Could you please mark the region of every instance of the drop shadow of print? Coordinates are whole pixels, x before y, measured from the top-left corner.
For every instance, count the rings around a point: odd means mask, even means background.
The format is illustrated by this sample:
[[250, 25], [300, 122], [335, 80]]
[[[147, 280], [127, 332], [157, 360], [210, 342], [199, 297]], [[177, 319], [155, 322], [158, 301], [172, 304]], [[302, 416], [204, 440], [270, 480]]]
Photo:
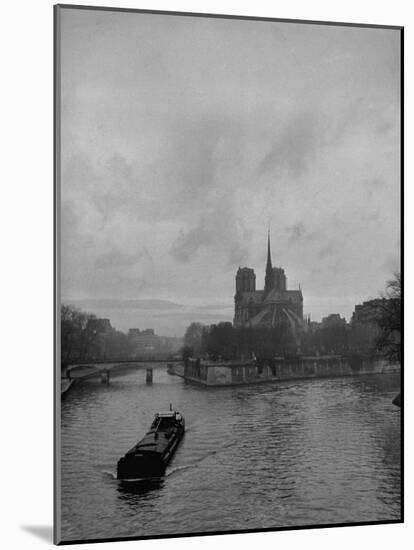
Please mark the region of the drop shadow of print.
[[37, 537], [38, 538], [51, 544], [53, 543], [53, 526], [29, 526], [25, 525], [20, 527], [21, 529]]

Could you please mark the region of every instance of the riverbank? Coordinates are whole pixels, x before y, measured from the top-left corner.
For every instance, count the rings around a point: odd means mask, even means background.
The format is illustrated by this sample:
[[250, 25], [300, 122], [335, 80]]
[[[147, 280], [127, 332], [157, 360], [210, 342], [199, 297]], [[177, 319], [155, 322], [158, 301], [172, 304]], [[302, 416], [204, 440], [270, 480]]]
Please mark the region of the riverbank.
[[[218, 361], [208, 361], [197, 358], [189, 358], [184, 365], [182, 377], [188, 381], [208, 386], [242, 385], [246, 384], [287, 380], [314, 378], [328, 378], [354, 376], [358, 376], [370, 374], [387, 374], [400, 372], [400, 364], [391, 364], [381, 357], [368, 358], [360, 357], [327, 356], [309, 357], [303, 356], [291, 358], [275, 358], [269, 361], [244, 360]], [[179, 372], [174, 373], [182, 376]]]

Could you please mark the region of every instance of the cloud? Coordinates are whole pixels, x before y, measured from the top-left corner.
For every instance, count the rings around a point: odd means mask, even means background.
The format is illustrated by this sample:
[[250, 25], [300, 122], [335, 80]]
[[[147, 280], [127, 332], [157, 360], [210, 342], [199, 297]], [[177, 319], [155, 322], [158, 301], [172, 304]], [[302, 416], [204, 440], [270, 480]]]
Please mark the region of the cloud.
[[288, 235], [288, 243], [292, 244], [297, 242], [306, 240], [307, 241], [311, 240], [315, 238], [315, 233], [307, 230], [303, 222], [298, 222], [294, 224], [289, 226], [285, 230]]
[[386, 183], [384, 178], [382, 177], [373, 177], [366, 181], [366, 184], [374, 188], [378, 188], [384, 186], [385, 184]]
[[229, 248], [228, 266], [233, 266], [243, 264], [248, 256], [248, 243], [241, 241], [243, 242], [234, 242]]
[[268, 152], [266, 153], [259, 166], [259, 172], [263, 174], [271, 172], [278, 174], [285, 174], [297, 178], [305, 172], [311, 160], [317, 152], [319, 144], [319, 125], [317, 116], [313, 113], [304, 111], [302, 112], [295, 112], [290, 115], [279, 132], [275, 129], [276, 136], [273, 141]]
[[386, 257], [383, 266], [388, 274], [392, 274], [400, 272], [401, 268], [400, 257], [398, 254], [391, 254]]
[[204, 226], [203, 222], [201, 222], [194, 228], [190, 228], [187, 232], [181, 231], [179, 235], [173, 244], [171, 251], [171, 254], [177, 261], [186, 263], [193, 258], [196, 252], [202, 247], [211, 244], [214, 238], [212, 230]]
[[332, 256], [335, 251], [335, 247], [333, 243], [329, 243], [320, 248], [320, 249], [318, 253], [318, 256], [321, 260], [326, 258]]
[[376, 133], [379, 135], [387, 134], [393, 128], [393, 124], [388, 120], [383, 120], [378, 122], [375, 128]]
[[[262, 269], [266, 258], [266, 227], [271, 220], [273, 255], [284, 268], [290, 281], [301, 281], [306, 302], [311, 295], [330, 313], [324, 301], [327, 291], [352, 306], [375, 288], [381, 288], [388, 275], [388, 258], [399, 252], [395, 242], [399, 227], [399, 140], [399, 35], [389, 30], [275, 24], [259, 26], [254, 22], [156, 16], [126, 18], [121, 14], [66, 9], [63, 24], [62, 77], [62, 291], [69, 296], [83, 298], [160, 298], [183, 304], [232, 300], [235, 272], [240, 264]], [[169, 319], [170, 330], [178, 330], [174, 320]], [[137, 322], [129, 309], [130, 327]]]
[[212, 254], [215, 260], [222, 258], [222, 264], [232, 267], [245, 261], [248, 255], [249, 243], [252, 235], [244, 226], [241, 220], [237, 218], [231, 197], [226, 195], [222, 198], [221, 202], [217, 203], [193, 225], [189, 223], [186, 228], [181, 230], [171, 247], [170, 254], [175, 260], [181, 263], [187, 263], [192, 261], [198, 253]]
[[118, 248], [113, 248], [97, 257], [95, 261], [95, 267], [98, 269], [114, 268], [118, 269], [122, 267], [127, 267], [134, 266], [138, 262], [139, 258], [139, 254], [135, 253], [129, 253], [122, 251]]
[[365, 219], [369, 222], [376, 222], [380, 220], [381, 218], [381, 212], [377, 209], [367, 214]]

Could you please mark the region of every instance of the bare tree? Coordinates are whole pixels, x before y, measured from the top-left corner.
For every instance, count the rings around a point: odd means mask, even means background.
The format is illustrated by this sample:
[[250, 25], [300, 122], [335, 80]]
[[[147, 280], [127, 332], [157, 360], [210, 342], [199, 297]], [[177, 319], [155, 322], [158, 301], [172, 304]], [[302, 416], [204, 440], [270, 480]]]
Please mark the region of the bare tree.
[[79, 360], [84, 353], [84, 347], [83, 337], [89, 320], [95, 318], [94, 314], [86, 313], [73, 306], [62, 304], [61, 307], [61, 360], [63, 365], [67, 364], [74, 360]]
[[401, 336], [402, 314], [401, 303], [402, 299], [401, 292], [401, 277], [400, 273], [396, 273], [393, 279], [387, 282], [387, 289], [381, 307], [381, 313], [378, 321], [378, 325], [380, 330], [377, 340], [377, 346], [379, 350], [383, 352], [390, 361], [396, 361], [401, 362]]
[[182, 351], [188, 355], [199, 355], [201, 350], [202, 342], [202, 337], [204, 328], [204, 325], [198, 322], [192, 322], [187, 329], [184, 336], [184, 347]]

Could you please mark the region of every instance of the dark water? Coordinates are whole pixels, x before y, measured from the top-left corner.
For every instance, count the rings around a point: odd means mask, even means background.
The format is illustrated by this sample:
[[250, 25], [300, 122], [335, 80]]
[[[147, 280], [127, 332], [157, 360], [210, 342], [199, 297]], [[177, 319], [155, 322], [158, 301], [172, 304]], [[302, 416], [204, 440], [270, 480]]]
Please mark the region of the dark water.
[[[164, 366], [154, 369], [153, 387], [145, 385], [145, 370], [134, 371], [112, 380], [108, 387], [94, 380], [82, 383], [72, 389], [62, 407], [62, 540], [182, 533], [350, 522], [400, 519], [400, 410], [390, 403], [400, 388], [399, 375], [374, 375], [358, 378], [309, 380], [217, 389], [194, 386], [166, 373]], [[138, 484], [118, 482], [115, 478], [116, 462], [147, 430], [156, 411], [168, 408], [170, 402], [186, 416], [187, 432], [163, 480]]]

